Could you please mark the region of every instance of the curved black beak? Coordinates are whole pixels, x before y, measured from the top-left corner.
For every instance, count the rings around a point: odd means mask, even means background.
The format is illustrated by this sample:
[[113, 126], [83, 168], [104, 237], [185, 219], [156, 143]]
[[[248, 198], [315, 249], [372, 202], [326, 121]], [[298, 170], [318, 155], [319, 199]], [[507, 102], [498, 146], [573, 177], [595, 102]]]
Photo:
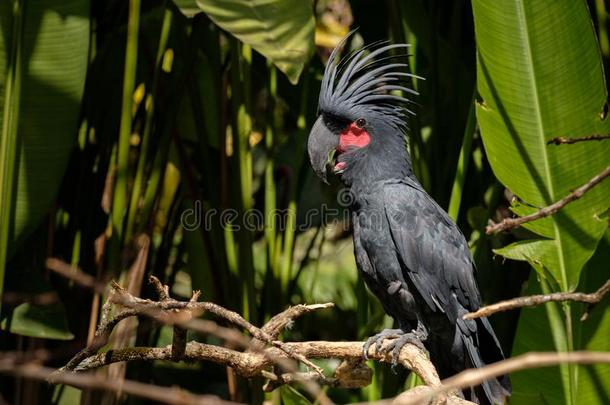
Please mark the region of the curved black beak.
[[310, 132], [308, 143], [308, 151], [312, 167], [317, 176], [327, 184], [329, 184], [327, 178], [327, 166], [333, 159], [334, 154], [338, 145], [339, 140], [337, 136], [326, 127], [321, 116], [320, 116], [314, 124]]

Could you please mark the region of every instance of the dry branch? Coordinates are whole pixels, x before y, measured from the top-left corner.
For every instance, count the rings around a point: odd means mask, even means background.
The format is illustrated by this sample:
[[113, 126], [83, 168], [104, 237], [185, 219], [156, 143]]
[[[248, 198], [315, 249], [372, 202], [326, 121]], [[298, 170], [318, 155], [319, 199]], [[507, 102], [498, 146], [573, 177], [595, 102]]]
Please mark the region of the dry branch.
[[484, 381], [521, 370], [544, 367], [553, 366], [564, 363], [583, 364], [610, 363], [610, 353], [606, 352], [594, 352], [578, 351], [576, 352], [557, 353], [555, 352], [532, 352], [491, 364], [481, 368], [466, 370], [442, 381], [442, 385], [408, 397], [404, 397], [399, 401], [403, 394], [395, 399], [393, 404], [407, 405], [424, 404], [429, 402], [434, 396], [451, 391], [481, 384]]
[[554, 214], [570, 203], [582, 197], [588, 191], [610, 175], [610, 165], [601, 172], [592, 178], [586, 183], [569, 194], [560, 200], [548, 206], [544, 207], [532, 214], [515, 218], [506, 218], [498, 223], [492, 223], [486, 227], [486, 234], [493, 234], [518, 227], [525, 223], [537, 220]]
[[547, 141], [547, 145], [553, 144], [557, 145], [566, 144], [572, 144], [580, 142], [589, 141], [599, 141], [607, 139], [610, 139], [610, 134], [594, 134], [589, 136], [577, 137], [564, 137], [562, 136], [553, 138]]
[[[275, 340], [272, 336], [248, 322], [238, 313], [226, 309], [214, 303], [206, 302], [178, 301], [170, 298], [159, 301], [153, 301], [134, 297], [117, 284], [113, 283], [113, 292], [108, 301], [133, 310], [139, 315], [150, 316], [167, 324], [184, 324], [192, 319], [206, 312], [212, 313], [248, 331], [254, 338], [278, 348], [296, 360], [301, 362], [321, 376], [324, 376], [323, 370], [298, 353], [292, 352], [290, 348], [280, 341]], [[151, 282], [160, 284], [156, 278], [151, 277]]]
[[[93, 370], [119, 362], [164, 360], [208, 361], [231, 367], [236, 373], [246, 378], [261, 377], [269, 380], [263, 389], [270, 391], [284, 384], [300, 383], [323, 404], [331, 403], [318, 386], [325, 385], [335, 387], [356, 388], [370, 385], [372, 372], [363, 360], [362, 352], [363, 342], [335, 342], [321, 341], [299, 342], [280, 342], [276, 340], [281, 331], [297, 317], [311, 311], [332, 306], [333, 304], [297, 305], [277, 315], [261, 328], [257, 328], [235, 313], [212, 303], [196, 302], [200, 294], [194, 291], [192, 299], [186, 302], [171, 299], [167, 290], [157, 279], [150, 279], [160, 296], [160, 301], [145, 300], [131, 295], [115, 283], [111, 295], [102, 310], [102, 318], [93, 344], [77, 354], [66, 366], [50, 375], [44, 374], [51, 381], [87, 387], [83, 382], [69, 379], [76, 376], [95, 378], [95, 387], [139, 395], [137, 383], [108, 381], [100, 386], [97, 376], [82, 372]], [[425, 403], [461, 405], [472, 404], [456, 395], [456, 390], [477, 385], [488, 379], [522, 369], [554, 365], [564, 362], [587, 364], [610, 361], [610, 353], [586, 352], [560, 353], [531, 353], [476, 369], [469, 369], [441, 382], [426, 353], [416, 346], [408, 344], [402, 348], [398, 361], [402, 366], [416, 373], [426, 386], [412, 389], [395, 398], [393, 403]], [[247, 351], [241, 351], [193, 341], [185, 344], [175, 339], [168, 347], [131, 347], [97, 353], [119, 321], [131, 316], [150, 316], [178, 327], [189, 327], [236, 342]], [[331, 378], [315, 371], [301, 372], [289, 363], [290, 359], [311, 359], [343, 359]], [[193, 318], [205, 311], [210, 312], [248, 330], [253, 337], [250, 341], [236, 330], [222, 327], [211, 321]], [[610, 290], [610, 280], [596, 292], [589, 294], [574, 293], [577, 300], [594, 305]], [[371, 346], [368, 355], [371, 360], [392, 363], [391, 354], [378, 353]], [[181, 393], [169, 400], [182, 400], [188, 397], [190, 402], [169, 402], [174, 403], [201, 403], [199, 396], [186, 397]], [[110, 307], [113, 303], [127, 308], [110, 317]], [[40, 374], [30, 373], [25, 377], [42, 378]], [[150, 388], [144, 395], [153, 395]], [[6, 372], [0, 362], [0, 372]], [[383, 345], [389, 345], [392, 341], [385, 341]]]
[[58, 372], [52, 369], [31, 363], [23, 364], [9, 364], [3, 361], [0, 365], [0, 373], [38, 380], [48, 380], [56, 384], [64, 384], [80, 388], [85, 388], [108, 391], [116, 393], [120, 392], [163, 403], [177, 405], [234, 405], [238, 403], [223, 400], [215, 395], [196, 395], [184, 390], [173, 387], [162, 387], [130, 380], [121, 380], [105, 378], [97, 374], [87, 373]]
[[76, 284], [86, 288], [90, 288], [99, 293], [103, 293], [106, 287], [106, 283], [101, 282], [91, 275], [84, 272], [76, 266], [70, 264], [57, 258], [47, 258], [45, 264], [46, 268], [58, 274], [67, 279], [71, 280], [76, 283]]
[[[323, 385], [351, 388], [362, 387], [371, 383], [372, 372], [364, 363], [362, 353], [363, 342], [281, 342], [277, 340], [278, 335], [299, 316], [318, 309], [329, 308], [334, 304], [296, 305], [275, 316], [261, 328], [255, 327], [236, 313], [212, 303], [196, 301], [199, 295], [196, 291], [190, 301], [178, 301], [171, 298], [167, 288], [154, 278], [150, 279], [159, 296], [159, 301], [146, 300], [133, 296], [116, 283], [112, 283], [112, 291], [102, 310], [101, 321], [92, 344], [81, 351], [51, 377], [54, 382], [67, 371], [83, 372], [119, 362], [163, 360], [172, 361], [209, 361], [230, 367], [238, 374], [246, 378], [261, 377], [268, 379], [265, 389], [270, 391], [284, 384], [299, 382], [323, 403], [331, 403], [318, 386]], [[174, 331], [189, 328], [218, 336], [248, 350], [240, 351], [193, 341], [183, 345], [182, 336], [174, 337], [173, 344], [163, 348], [149, 347], [122, 348], [99, 353], [99, 349], [107, 344], [110, 335], [119, 321], [134, 316], [148, 316], [176, 327]], [[424, 351], [413, 345], [406, 345], [400, 353], [399, 363], [419, 375], [426, 385], [434, 387], [441, 385], [438, 374]], [[311, 367], [311, 372], [301, 372], [288, 360], [295, 359], [308, 366], [314, 364], [308, 359], [327, 359], [331, 358], [344, 360], [331, 377], [325, 376], [317, 366]], [[205, 312], [210, 312], [248, 331], [253, 339], [249, 339], [237, 330], [223, 327], [212, 321], [195, 318]], [[391, 363], [391, 356], [387, 354], [377, 354], [372, 347], [369, 351], [369, 359]], [[112, 305], [123, 306], [122, 310], [111, 316]], [[455, 397], [451, 393], [448, 398]]]
[[[242, 352], [218, 346], [191, 341], [186, 346], [184, 360], [203, 361], [208, 361], [232, 367], [241, 376], [249, 378], [259, 376], [264, 376], [263, 370], [274, 365], [274, 358], [289, 358], [286, 353], [274, 347], [268, 347], [262, 352]], [[87, 371], [118, 362], [144, 360], [173, 360], [171, 352], [171, 345], [162, 348], [150, 347], [140, 347], [120, 349], [93, 355], [83, 360], [75, 367], [73, 371]], [[328, 359], [332, 358], [362, 362], [362, 350], [363, 342], [346, 342], [311, 341], [307, 342], [285, 342], [293, 351], [312, 359]], [[432, 386], [440, 386], [440, 380], [426, 353], [415, 346], [408, 344], [403, 349], [399, 357], [399, 363], [419, 375], [426, 384]], [[376, 354], [372, 347], [369, 351], [369, 358], [373, 360], [391, 363], [391, 355]], [[346, 385], [352, 382], [346, 380]]]
[[488, 316], [495, 313], [523, 307], [528, 307], [537, 306], [549, 302], [575, 301], [589, 304], [581, 317], [581, 321], [586, 320], [589, 312], [594, 305], [600, 302], [607, 293], [610, 292], [610, 279], [597, 290], [593, 293], [569, 292], [565, 292], [518, 297], [513, 299], [503, 301], [483, 307], [476, 311], [464, 315], [462, 319], [473, 319]]

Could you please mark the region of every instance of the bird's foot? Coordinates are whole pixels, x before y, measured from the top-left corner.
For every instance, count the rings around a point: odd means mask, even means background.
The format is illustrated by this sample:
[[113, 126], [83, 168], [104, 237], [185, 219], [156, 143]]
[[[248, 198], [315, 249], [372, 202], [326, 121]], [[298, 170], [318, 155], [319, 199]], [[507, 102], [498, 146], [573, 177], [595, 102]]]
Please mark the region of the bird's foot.
[[384, 329], [379, 333], [368, 338], [363, 346], [363, 356], [365, 360], [368, 360], [368, 353], [370, 346], [374, 344], [374, 350], [376, 354], [379, 353], [382, 348], [383, 341], [387, 339], [393, 339], [398, 338], [405, 333], [400, 329]]
[[412, 344], [424, 351], [426, 350], [424, 346], [423, 341], [425, 341], [426, 336], [420, 334], [418, 330], [412, 331], [404, 334], [398, 338], [392, 341], [384, 348], [386, 353], [391, 352], [391, 361], [392, 369], [395, 373], [398, 362], [399, 356], [402, 349], [406, 344]]
[[[378, 334], [368, 338], [363, 347], [363, 354], [365, 359], [368, 359], [368, 353], [370, 346], [374, 344], [375, 354], [380, 353], [384, 354], [391, 353], [391, 359], [392, 368], [394, 371], [398, 363], [398, 359], [401, 351], [404, 346], [409, 343], [414, 345], [422, 350], [426, 350], [423, 343], [427, 337], [427, 333], [419, 328], [410, 332], [405, 332], [400, 329], [386, 329]], [[385, 346], [383, 346], [383, 341], [387, 339], [394, 339]]]

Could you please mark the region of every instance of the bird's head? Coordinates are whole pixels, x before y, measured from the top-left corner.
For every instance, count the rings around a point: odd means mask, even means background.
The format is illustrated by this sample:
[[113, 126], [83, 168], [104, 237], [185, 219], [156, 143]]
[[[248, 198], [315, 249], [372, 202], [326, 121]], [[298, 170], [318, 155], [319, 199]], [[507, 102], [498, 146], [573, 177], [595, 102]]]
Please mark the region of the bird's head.
[[[332, 52], [326, 67], [319, 96], [318, 117], [311, 130], [308, 141], [308, 150], [312, 167], [317, 175], [326, 183], [329, 172], [339, 176], [344, 183], [350, 185], [359, 180], [366, 181], [392, 176], [402, 177], [411, 171], [410, 160], [404, 144], [405, 124], [405, 114], [412, 112], [406, 108], [409, 101], [404, 94], [418, 94], [406, 86], [406, 82], [414, 76], [406, 70], [407, 64], [399, 62], [400, 58], [405, 59], [407, 44], [375, 44], [362, 48], [339, 60], [339, 55], [347, 37]], [[395, 94], [402, 91], [403, 95]]]

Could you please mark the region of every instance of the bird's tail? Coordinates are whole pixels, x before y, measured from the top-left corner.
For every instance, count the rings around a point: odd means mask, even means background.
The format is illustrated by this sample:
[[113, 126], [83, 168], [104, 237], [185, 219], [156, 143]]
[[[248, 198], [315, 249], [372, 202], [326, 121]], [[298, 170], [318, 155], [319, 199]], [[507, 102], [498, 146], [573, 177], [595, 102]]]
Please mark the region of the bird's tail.
[[[503, 360], [504, 356], [503, 352], [488, 319], [483, 317], [476, 320], [477, 332], [469, 336], [461, 334], [462, 341], [467, 353], [465, 360], [467, 368], [479, 368], [491, 363]], [[470, 389], [471, 399], [483, 404], [503, 404], [506, 397], [511, 395], [511, 387], [509, 379], [507, 375], [503, 375], [486, 381], [479, 386]]]
[[[448, 351], [449, 342], [435, 341], [428, 341], [431, 358], [436, 367], [441, 378], [447, 378], [467, 368], [478, 368], [505, 359], [502, 350], [490, 324], [486, 318], [468, 321], [463, 321], [460, 316], [457, 323], [453, 343]], [[508, 376], [503, 376], [488, 380], [479, 386], [463, 390], [464, 397], [469, 400], [481, 404], [504, 404], [506, 396], [510, 396], [511, 388]]]

